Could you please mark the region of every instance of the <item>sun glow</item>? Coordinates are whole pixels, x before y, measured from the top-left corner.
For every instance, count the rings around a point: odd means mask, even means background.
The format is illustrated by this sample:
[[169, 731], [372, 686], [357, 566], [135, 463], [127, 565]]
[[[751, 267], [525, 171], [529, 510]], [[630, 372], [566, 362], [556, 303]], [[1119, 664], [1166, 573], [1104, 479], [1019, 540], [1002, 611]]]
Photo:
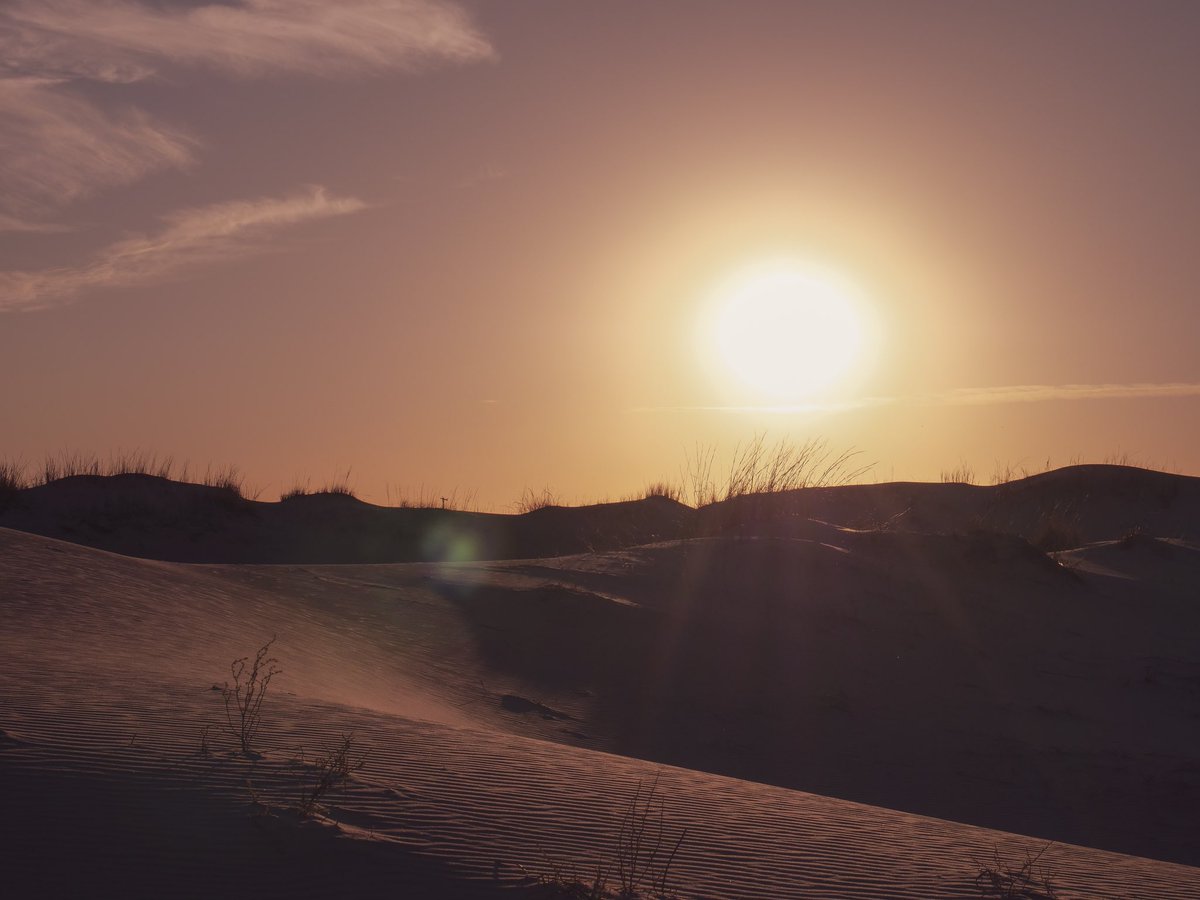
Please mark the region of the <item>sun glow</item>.
[[707, 331], [708, 358], [715, 356], [725, 373], [733, 375], [742, 386], [773, 402], [804, 401], [823, 394], [845, 380], [863, 363], [868, 339], [864, 305], [855, 287], [833, 274], [790, 260], [764, 263], [743, 269], [716, 289]]

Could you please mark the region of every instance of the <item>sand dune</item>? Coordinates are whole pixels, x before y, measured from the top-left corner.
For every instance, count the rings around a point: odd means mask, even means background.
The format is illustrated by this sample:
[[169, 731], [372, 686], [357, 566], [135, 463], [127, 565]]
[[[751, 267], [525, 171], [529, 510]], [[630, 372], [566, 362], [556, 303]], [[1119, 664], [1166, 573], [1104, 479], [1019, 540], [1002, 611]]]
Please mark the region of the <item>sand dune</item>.
[[[1186, 585], [1194, 547], [1173, 543], [1181, 581], [1122, 578], [1091, 572], [1068, 553], [1063, 566], [1014, 537], [862, 533], [814, 524], [811, 539], [703, 539], [564, 558], [456, 566], [234, 567], [212, 569], [243, 584], [335, 603], [348, 594], [360, 598], [355, 608], [395, 658], [422, 658], [413, 671], [435, 671], [454, 702], [490, 727], [511, 728], [520, 720], [523, 734], [920, 813], [1192, 864], [1197, 862], [1191, 824], [1198, 788], [1194, 769], [1200, 672], [1193, 645], [1200, 614]], [[502, 693], [528, 698], [566, 718], [514, 717], [497, 702]], [[397, 601], [409, 605], [403, 618], [387, 612]], [[470, 635], [467, 642], [446, 644], [444, 635]]]
[[854, 528], [946, 534], [983, 530], [1020, 536], [1044, 549], [1061, 550], [1096, 541], [1117, 539], [1137, 528], [1159, 537], [1200, 539], [1200, 479], [1122, 466], [1088, 465], [1066, 468], [999, 485], [900, 483], [830, 487], [739, 497], [696, 510], [663, 497], [569, 508], [552, 506], [517, 515], [376, 506], [342, 494], [313, 494], [273, 503], [246, 499], [226, 488], [175, 482], [149, 475], [75, 476], [0, 496], [0, 525], [138, 557], [187, 562], [356, 563], [534, 558], [635, 546], [656, 541], [739, 534], [803, 536], [812, 519]]
[[436, 509], [379, 507], [336, 492], [305, 495], [278, 502], [262, 502], [244, 497], [228, 488], [176, 482], [143, 473], [111, 476], [74, 476], [0, 496], [0, 525], [139, 557], [188, 562], [330, 563], [509, 558], [553, 555], [597, 548], [633, 545], [685, 534], [694, 512], [681, 504], [658, 497], [643, 501], [599, 504], [581, 511], [549, 506], [520, 516]]
[[[1089, 546], [1052, 560], [1015, 538], [864, 532], [809, 522], [806, 537], [700, 538], [555, 559], [374, 565], [190, 565], [133, 559], [14, 531], [0, 530], [0, 777], [11, 811], [2, 825], [13, 863], [7, 876], [23, 896], [121, 892], [126, 896], [478, 896], [534, 890], [529, 877], [559, 867], [585, 872], [611, 859], [618, 825], [635, 789], [658, 776], [668, 832], [688, 831], [672, 873], [674, 890], [687, 897], [970, 897], [978, 864], [998, 849], [1011, 860], [1056, 838], [1043, 859], [1062, 897], [1195, 897], [1200, 891], [1195, 842], [1197, 713], [1195, 545], [1140, 537]], [[274, 635], [282, 669], [264, 706], [261, 759], [245, 759], [222, 731], [221, 684], [231, 661]], [[291, 814], [317, 752], [352, 730], [366, 762], [316, 823], [297, 824]]]

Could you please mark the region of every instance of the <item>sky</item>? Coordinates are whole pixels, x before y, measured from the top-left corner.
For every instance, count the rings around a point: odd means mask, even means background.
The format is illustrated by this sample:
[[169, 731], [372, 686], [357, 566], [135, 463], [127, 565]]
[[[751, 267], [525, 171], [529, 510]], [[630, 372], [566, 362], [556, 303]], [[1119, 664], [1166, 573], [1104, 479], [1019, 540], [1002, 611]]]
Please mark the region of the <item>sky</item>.
[[[267, 498], [297, 482], [315, 486], [345, 477], [365, 500], [457, 494], [498, 512], [532, 489], [571, 503], [621, 498], [659, 479], [677, 480], [697, 445], [726, 455], [757, 434], [858, 449], [869, 480], [933, 480], [962, 465], [987, 482], [994, 470], [1120, 459], [1200, 475], [1200, 207], [1199, 6], [1189, 2], [924, 2], [407, 0], [2, 0], [0, 17], [0, 456], [35, 463], [47, 454], [147, 451], [204, 466], [236, 464]], [[844, 377], [816, 392], [785, 399], [736, 378], [706, 330], [738, 275], [773, 260], [827, 274], [844, 287], [866, 336]], [[755, 327], [778, 346], [810, 347], [796, 330]], [[769, 352], [751, 339], [740, 351], [750, 362]]]

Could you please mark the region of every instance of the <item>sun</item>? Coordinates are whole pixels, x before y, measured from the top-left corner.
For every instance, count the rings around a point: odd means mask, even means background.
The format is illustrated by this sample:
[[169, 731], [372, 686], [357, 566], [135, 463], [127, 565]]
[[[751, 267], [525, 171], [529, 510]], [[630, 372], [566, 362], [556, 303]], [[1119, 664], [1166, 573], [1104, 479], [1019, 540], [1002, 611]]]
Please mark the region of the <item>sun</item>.
[[862, 364], [868, 338], [863, 301], [851, 283], [829, 272], [792, 260], [775, 260], [746, 267], [718, 286], [714, 294], [708, 329], [709, 358], [715, 356], [722, 370], [761, 398], [784, 403], [808, 400], [832, 390]]

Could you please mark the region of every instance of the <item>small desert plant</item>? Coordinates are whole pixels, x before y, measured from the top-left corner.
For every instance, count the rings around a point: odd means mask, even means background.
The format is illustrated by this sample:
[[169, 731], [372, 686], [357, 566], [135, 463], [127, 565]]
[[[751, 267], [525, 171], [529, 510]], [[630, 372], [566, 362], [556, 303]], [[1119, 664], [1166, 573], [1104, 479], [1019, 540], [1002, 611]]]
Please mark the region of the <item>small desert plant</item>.
[[975, 484], [977, 480], [974, 469], [964, 462], [960, 462], [958, 466], [949, 470], [942, 470], [940, 474], [940, 482], [945, 483]]
[[642, 495], [644, 499], [656, 497], [665, 498], [677, 502], [682, 502], [683, 493], [682, 488], [664, 480], [651, 483], [646, 487]]
[[244, 783], [252, 808], [251, 819], [259, 828], [268, 820], [273, 817], [273, 806], [264, 794], [256, 788], [253, 782], [248, 777]]
[[221, 691], [225, 708], [228, 730], [238, 740], [242, 753], [253, 756], [252, 746], [261, 723], [261, 707], [270, 683], [274, 676], [282, 673], [275, 658], [269, 656], [270, 648], [276, 640], [275, 636], [258, 650], [252, 662], [248, 656], [236, 659], [229, 665], [233, 683], [226, 681]]
[[681, 478], [690, 495], [691, 505], [697, 508], [716, 502], [719, 498], [717, 488], [712, 474], [716, 456], [716, 447], [712, 445], [704, 445], [697, 443], [692, 453], [685, 450]]
[[[147, 475], [165, 479], [175, 477], [176, 466], [172, 456], [160, 457], [152, 452], [134, 450], [111, 453], [106, 461], [93, 454], [60, 452], [56, 455], [47, 455], [35, 480], [40, 484], [48, 484], [67, 477], [86, 476]], [[186, 480], [188, 466], [184, 463], [178, 480]]]
[[18, 462], [6, 460], [0, 460], [0, 509], [15, 497], [18, 492], [30, 485], [26, 475], [24, 466]]
[[778, 493], [816, 487], [827, 487], [845, 485], [862, 477], [872, 467], [854, 465], [859, 452], [853, 449], [834, 454], [823, 439], [815, 438], [798, 443], [783, 439], [773, 446], [767, 445], [765, 433], [760, 433], [747, 443], [736, 445], [723, 485], [713, 474], [716, 457], [716, 448], [697, 445], [694, 455], [686, 453], [682, 481], [690, 490], [692, 505], [698, 508], [742, 496]]
[[280, 503], [297, 497], [308, 496], [311, 492], [309, 483], [307, 480], [303, 483], [297, 478], [291, 487], [280, 494]]
[[672, 845], [666, 833], [664, 803], [656, 797], [660, 778], [656, 775], [648, 787], [640, 780], [623, 817], [617, 838], [616, 857], [616, 877], [622, 895], [634, 897], [643, 889], [658, 897], [666, 896], [671, 866], [688, 832], [683, 828]]
[[548, 861], [549, 872], [536, 878], [536, 883], [547, 889], [548, 896], [570, 900], [609, 900], [614, 896], [608, 885], [608, 876], [598, 868], [592, 876], [586, 877], [566, 870], [560, 865], [556, 865]]
[[109, 458], [108, 474], [143, 474], [165, 479], [171, 478], [175, 468], [173, 457], [169, 456], [159, 457], [153, 453], [145, 451], [122, 452]]
[[227, 466], [215, 468], [211, 466], [207, 467], [202, 482], [206, 486], [220, 489], [227, 492], [239, 499], [246, 498], [245, 487], [245, 479], [237, 466], [232, 464]]
[[518, 514], [524, 514], [550, 507], [560, 505], [558, 498], [548, 486], [539, 492], [526, 488], [520, 500], [514, 504]]
[[1058, 896], [1052, 884], [1052, 875], [1045, 867], [1038, 864], [1053, 844], [1049, 842], [1035, 854], [1026, 851], [1024, 860], [1018, 864], [1014, 864], [1003, 858], [998, 849], [993, 849], [992, 859], [987, 862], [976, 861], [979, 869], [974, 882], [982, 897], [998, 900], [1053, 900]]
[[476, 507], [477, 490], [460, 491], [457, 487], [451, 489], [447, 495], [442, 495], [435, 491], [427, 490], [423, 485], [413, 491], [401, 486], [392, 487], [389, 483], [386, 487], [386, 501], [388, 506], [399, 508], [456, 510], [470, 510]]
[[94, 456], [89, 457], [76, 453], [68, 454], [64, 452], [54, 456], [48, 455], [45, 459], [37, 481], [42, 484], [49, 484], [64, 478], [82, 475], [100, 475], [105, 473], [98, 458]]
[[312, 818], [321, 808], [321, 802], [335, 787], [349, 778], [352, 773], [362, 768], [366, 758], [355, 750], [352, 734], [343, 734], [340, 742], [316, 759], [311, 768], [313, 779], [303, 790], [297, 805], [297, 814], [302, 819]]
[[[991, 483], [997, 485], [1004, 484], [1029, 477], [1031, 473], [1023, 463], [1015, 465], [1010, 462], [1002, 463], [997, 459], [994, 465]], [[1049, 470], [1051, 461], [1047, 458], [1045, 471]]]
[[326, 482], [316, 493], [325, 494], [330, 494], [354, 498], [356, 495], [350, 484], [351, 478], [351, 470], [349, 468], [344, 474]]
[[650, 783], [639, 781], [620, 821], [611, 858], [607, 866], [597, 866], [592, 875], [582, 877], [573, 870], [547, 860], [548, 872], [538, 877], [538, 882], [552, 891], [551, 896], [590, 900], [637, 900], [641, 898], [667, 900], [675, 896], [670, 890], [670, 872], [675, 859], [687, 836], [687, 828], [674, 835], [668, 834], [664, 804], [658, 795], [659, 779], [657, 774]]

